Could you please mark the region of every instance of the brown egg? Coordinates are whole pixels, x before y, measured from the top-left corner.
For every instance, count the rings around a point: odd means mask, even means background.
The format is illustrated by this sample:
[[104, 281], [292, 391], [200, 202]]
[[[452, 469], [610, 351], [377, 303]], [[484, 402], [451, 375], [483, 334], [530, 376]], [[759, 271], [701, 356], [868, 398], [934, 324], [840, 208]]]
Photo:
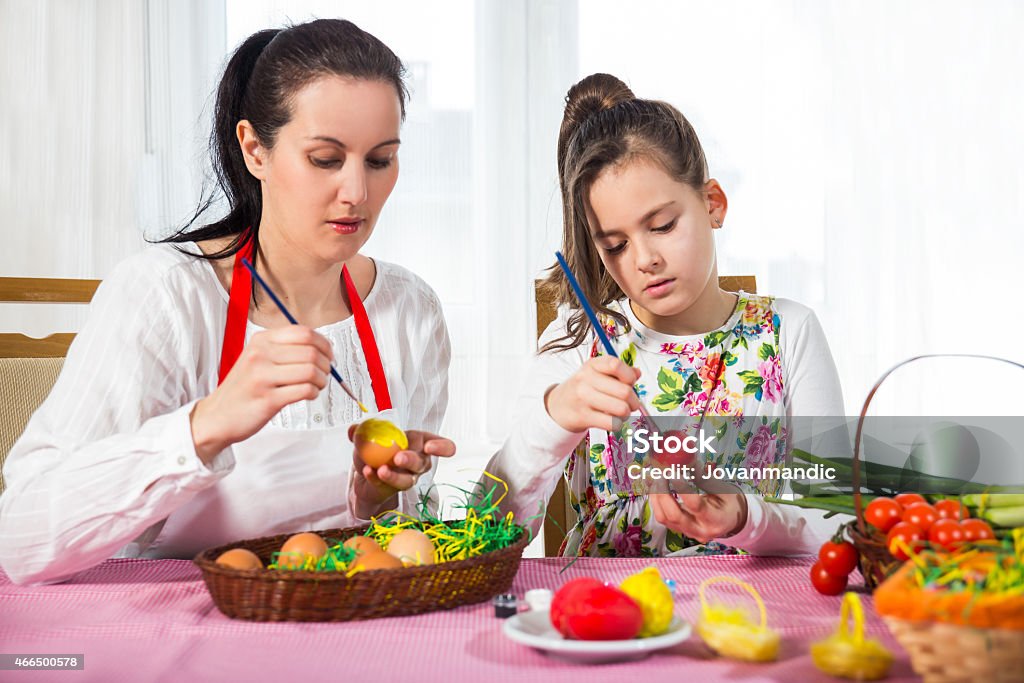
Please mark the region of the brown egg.
[[360, 535], [351, 537], [344, 542], [342, 546], [355, 550], [357, 557], [369, 552], [382, 552], [379, 544], [372, 538], [368, 536], [364, 536]]
[[311, 532], [303, 532], [290, 537], [283, 545], [277, 560], [278, 568], [298, 568], [305, 564], [307, 557], [312, 557], [317, 560], [326, 554], [328, 547], [321, 537]]
[[244, 548], [234, 548], [223, 553], [216, 559], [216, 563], [229, 567], [242, 570], [263, 569], [263, 564], [256, 554]]
[[375, 469], [389, 463], [397, 453], [404, 449], [408, 448], [408, 439], [404, 432], [392, 423], [386, 420], [374, 418], [370, 418], [359, 424], [354, 433], [353, 438], [356, 453], [362, 461]]
[[361, 571], [369, 571], [374, 570], [400, 568], [403, 566], [401, 561], [392, 555], [382, 551], [370, 551], [358, 557], [353, 563], [352, 568]]
[[387, 553], [399, 558], [405, 566], [428, 564], [434, 564], [434, 547], [429, 537], [422, 532], [414, 529], [405, 529], [394, 536], [388, 544]]

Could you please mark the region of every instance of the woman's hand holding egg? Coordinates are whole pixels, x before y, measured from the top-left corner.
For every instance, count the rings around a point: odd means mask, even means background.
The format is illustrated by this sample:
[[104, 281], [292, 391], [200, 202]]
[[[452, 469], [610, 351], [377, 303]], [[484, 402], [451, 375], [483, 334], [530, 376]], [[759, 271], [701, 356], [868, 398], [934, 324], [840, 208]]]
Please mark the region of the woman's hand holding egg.
[[[432, 468], [432, 456], [449, 457], [455, 454], [456, 446], [451, 440], [428, 432], [410, 430], [405, 432], [408, 446], [396, 452], [389, 462], [373, 467], [362, 459], [358, 447], [354, 454], [354, 483], [357, 505], [356, 516], [366, 519], [386, 508], [395, 506], [397, 502], [395, 498], [399, 491], [410, 489], [421, 475]], [[351, 425], [348, 433], [350, 440], [357, 443], [356, 432], [359, 425]]]
[[582, 432], [590, 428], [610, 430], [616, 428], [619, 420], [639, 409], [639, 402], [633, 390], [633, 384], [639, 379], [640, 371], [627, 365], [619, 359], [611, 356], [601, 356], [589, 360], [566, 381], [553, 387], [545, 396], [545, 406], [552, 419], [563, 428], [571, 432]]
[[326, 385], [333, 353], [328, 340], [307, 326], [289, 325], [256, 333], [245, 346], [237, 361], [223, 382], [210, 395], [196, 403], [189, 418], [197, 454], [204, 463], [209, 463], [221, 451], [234, 443], [245, 440], [260, 430], [285, 406], [298, 401], [314, 399]]

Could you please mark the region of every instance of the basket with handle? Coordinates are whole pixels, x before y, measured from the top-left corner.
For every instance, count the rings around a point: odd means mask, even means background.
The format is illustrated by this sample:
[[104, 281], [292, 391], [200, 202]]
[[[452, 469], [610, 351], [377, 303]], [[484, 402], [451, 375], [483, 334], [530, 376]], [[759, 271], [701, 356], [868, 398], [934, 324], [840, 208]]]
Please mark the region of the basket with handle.
[[971, 359], [1008, 365], [1024, 371], [1024, 365], [1002, 358], [976, 354], [924, 354], [901, 361], [886, 371], [874, 384], [864, 401], [858, 419], [852, 461], [852, 493], [856, 520], [845, 526], [845, 533], [859, 552], [861, 571], [868, 589], [872, 590], [903, 565], [890, 551], [887, 545], [886, 535], [866, 522], [864, 513], [865, 507], [861, 486], [861, 470], [864, 460], [864, 427], [870, 404], [885, 382], [898, 370], [914, 363], [929, 359], [953, 359], [962, 360]]
[[[966, 564], [968, 570], [984, 572], [991, 579], [997, 565], [1003, 569], [1002, 575], [983, 591], [955, 584], [943, 591], [942, 581], [922, 583], [918, 576], [922, 570], [913, 563], [907, 563], [876, 590], [874, 597], [875, 607], [896, 639], [909, 655], [914, 671], [923, 677], [925, 683], [966, 683], [976, 681], [991, 683], [1007, 683], [1024, 680], [1024, 596], [1019, 587], [1024, 578], [1024, 528], [1014, 531], [1013, 548], [1008, 550], [1007, 544], [960, 559], [956, 571]], [[927, 553], [919, 559], [931, 558], [938, 562], [941, 555]]]

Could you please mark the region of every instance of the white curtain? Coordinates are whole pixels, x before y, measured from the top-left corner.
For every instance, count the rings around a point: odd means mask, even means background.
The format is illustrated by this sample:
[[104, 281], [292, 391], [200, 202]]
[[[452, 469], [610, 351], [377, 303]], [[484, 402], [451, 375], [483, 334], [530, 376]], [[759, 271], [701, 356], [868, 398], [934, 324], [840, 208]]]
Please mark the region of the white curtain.
[[[0, 252], [0, 273], [9, 276], [96, 277], [142, 244], [135, 214], [135, 174], [144, 146], [144, 115], [143, 8], [140, 2], [84, 3], [24, 0], [0, 3], [0, 91], [4, 100], [0, 112], [0, 210], [3, 248]], [[5, 329], [43, 335], [59, 324], [79, 325], [85, 312], [77, 307], [40, 307], [4, 305], [0, 307]]]
[[[1024, 322], [1014, 304], [1024, 246], [1024, 131], [1024, 93], [1017, 84], [1024, 69], [1024, 6], [1008, 0], [975, 3], [787, 0], [768, 2], [651, 2], [624, 4], [605, 0], [579, 3], [580, 75], [604, 70], [624, 78], [639, 96], [662, 98], [678, 106], [694, 125], [705, 146], [713, 176], [721, 180], [730, 198], [729, 213], [718, 243], [720, 273], [757, 275], [759, 291], [795, 299], [813, 307], [823, 323], [842, 378], [847, 412], [856, 415], [873, 381], [897, 361], [919, 353], [974, 352], [1024, 360], [1020, 345]], [[1010, 375], [946, 377], [940, 389], [986, 400]], [[916, 415], [926, 391], [877, 408]]]
[[[117, 262], [145, 246], [144, 232], [158, 233], [183, 220], [196, 204], [203, 170], [197, 163], [205, 146], [199, 117], [224, 49], [223, 8], [218, 2], [155, 0], [112, 0], [86, 3], [67, 0], [6, 0], [0, 3], [0, 85], [4, 104], [0, 109], [0, 230], [0, 275], [30, 277], [103, 278]], [[0, 329], [39, 336], [77, 329], [86, 315], [84, 306], [6, 305], [0, 306]]]

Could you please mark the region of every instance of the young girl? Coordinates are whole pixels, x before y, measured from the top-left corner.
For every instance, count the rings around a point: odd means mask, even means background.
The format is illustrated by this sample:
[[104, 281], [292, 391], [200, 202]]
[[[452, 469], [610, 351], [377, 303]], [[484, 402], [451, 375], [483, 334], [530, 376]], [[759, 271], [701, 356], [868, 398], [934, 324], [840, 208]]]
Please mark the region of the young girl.
[[713, 232], [724, 226], [728, 200], [719, 182], [709, 178], [704, 153], [692, 127], [677, 109], [663, 102], [638, 99], [619, 79], [595, 73], [570, 88], [558, 143], [558, 164], [564, 212], [563, 253], [622, 360], [605, 354], [562, 272], [556, 267], [545, 284], [560, 306], [558, 318], [542, 333], [540, 352], [513, 431], [486, 469], [511, 487], [505, 505], [522, 520], [539, 514], [563, 472], [579, 519], [561, 547], [564, 555], [630, 556], [723, 551], [723, 546], [761, 553], [816, 553], [823, 539], [797, 509], [763, 502], [759, 494], [778, 492], [778, 480], [755, 482], [757, 489], [720, 484], [713, 493], [655, 494], [626, 475], [634, 457], [624, 445], [629, 429], [646, 424], [635, 417], [623, 422], [621, 417], [639, 411], [641, 400], [651, 415], [734, 423], [747, 431], [747, 465], [778, 464], [785, 457], [785, 431], [792, 416], [842, 416], [843, 410], [838, 377], [822, 330], [812, 311], [793, 301], [720, 289]]
[[[252, 35], [232, 55], [219, 86], [211, 149], [230, 212], [223, 219], [183, 232], [121, 264], [98, 289], [87, 324], [73, 343], [58, 381], [7, 458], [4, 471], [8, 487], [0, 501], [0, 563], [14, 582], [56, 582], [109, 557], [191, 557], [202, 549], [249, 537], [352, 525], [395, 506], [413, 512], [429, 480], [432, 457], [453, 455], [454, 443], [436, 435], [446, 407], [450, 346], [439, 302], [431, 288], [408, 270], [360, 254], [397, 180], [399, 137], [406, 96], [402, 63], [383, 43], [345, 20], [322, 20]], [[409, 430], [409, 448], [375, 471], [353, 455], [350, 426], [366, 416], [329, 375], [331, 362], [371, 413], [390, 409], [395, 422]], [[240, 263], [247, 256], [301, 325], [291, 325]]]

